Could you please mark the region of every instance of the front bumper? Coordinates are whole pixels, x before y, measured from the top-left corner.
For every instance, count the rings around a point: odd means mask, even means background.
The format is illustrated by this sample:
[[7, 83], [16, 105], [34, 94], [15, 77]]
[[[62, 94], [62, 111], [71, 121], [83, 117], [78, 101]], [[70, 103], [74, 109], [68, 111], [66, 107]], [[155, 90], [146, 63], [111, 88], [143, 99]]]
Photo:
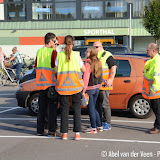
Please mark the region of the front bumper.
[[27, 107], [27, 102], [26, 104], [28, 97], [29, 99], [29, 96], [31, 92], [29, 91], [25, 91], [17, 90], [16, 93], [16, 97], [18, 105], [19, 106], [25, 108]]

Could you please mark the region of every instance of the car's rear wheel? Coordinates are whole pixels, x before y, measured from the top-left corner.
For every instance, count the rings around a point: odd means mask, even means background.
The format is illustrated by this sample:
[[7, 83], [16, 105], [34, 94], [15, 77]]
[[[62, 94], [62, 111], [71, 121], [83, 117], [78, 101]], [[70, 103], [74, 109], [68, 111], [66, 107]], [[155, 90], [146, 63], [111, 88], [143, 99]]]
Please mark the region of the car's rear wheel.
[[38, 103], [39, 93], [36, 93], [34, 94], [29, 98], [28, 103], [29, 109], [32, 114], [37, 115], [39, 107]]
[[148, 100], [144, 99], [141, 95], [138, 95], [134, 97], [130, 100], [129, 106], [131, 113], [136, 117], [141, 119], [145, 119], [151, 116], [153, 112], [151, 108]]

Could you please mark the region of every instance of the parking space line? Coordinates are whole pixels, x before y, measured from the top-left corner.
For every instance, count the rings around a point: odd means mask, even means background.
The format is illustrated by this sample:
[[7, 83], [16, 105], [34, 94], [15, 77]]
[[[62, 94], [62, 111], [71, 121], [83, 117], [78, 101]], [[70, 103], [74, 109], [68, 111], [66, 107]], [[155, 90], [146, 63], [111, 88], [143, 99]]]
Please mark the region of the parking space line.
[[102, 141], [115, 142], [121, 142], [134, 143], [142, 143], [155, 144], [160, 144], [160, 142], [158, 141], [147, 141], [133, 140], [128, 140], [114, 139], [107, 139], [93, 138], [80, 138], [83, 140], [97, 141]]
[[129, 123], [127, 122], [132, 123], [153, 123], [155, 122], [147, 121], [134, 121], [122, 120], [111, 120], [112, 122], [116, 122]]
[[33, 119], [33, 121], [38, 119], [36, 118], [0, 118], [0, 120], [13, 120], [13, 121], [17, 120], [24, 121], [25, 120], [26, 122], [26, 120], [30, 121], [31, 120], [32, 121]]
[[[113, 142], [117, 142], [132, 143], [139, 143], [154, 144], [160, 144], [160, 142], [158, 141], [149, 141], [133, 140], [117, 139], [108, 139], [92, 138], [81, 138], [81, 140], [85, 140], [86, 142], [86, 140], [91, 141], [104, 141]], [[60, 137], [44, 136], [0, 136], [0, 138], [28, 138], [43, 139], [49, 138], [56, 139], [60, 139]], [[74, 138], [72, 137], [68, 137], [69, 140], [73, 140]]]
[[19, 106], [15, 106], [13, 107], [0, 107], [0, 109], [6, 108], [4, 109], [9, 108], [14, 108]]
[[[147, 121], [131, 121], [125, 120], [127, 121], [123, 120], [112, 120], [112, 122], [126, 123], [141, 123], [152, 124], [155, 122]], [[15, 120], [13, 121], [18, 120], [23, 121], [24, 120], [28, 120], [28, 121], [32, 120], [33, 120], [33, 121], [38, 119], [36, 118], [0, 118], [0, 120]], [[83, 121], [89, 121], [89, 119], [80, 119]], [[57, 120], [59, 121], [62, 120], [58, 118]], [[71, 121], [74, 119], [69, 119]]]
[[0, 94], [0, 96], [11, 96], [15, 95], [15, 93], [11, 94], [12, 93], [8, 93], [4, 94]]
[[0, 111], [0, 114], [3, 113], [13, 110], [20, 108], [21, 107], [16, 107], [2, 111]]

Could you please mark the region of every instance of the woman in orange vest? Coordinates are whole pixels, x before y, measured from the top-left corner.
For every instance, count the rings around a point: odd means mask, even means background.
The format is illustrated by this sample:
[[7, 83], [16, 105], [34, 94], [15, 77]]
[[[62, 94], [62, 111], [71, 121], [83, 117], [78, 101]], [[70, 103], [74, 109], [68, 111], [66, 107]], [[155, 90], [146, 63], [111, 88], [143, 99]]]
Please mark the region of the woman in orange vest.
[[72, 97], [72, 107], [74, 111], [74, 126], [73, 130], [75, 133], [75, 140], [80, 140], [81, 123], [81, 102], [82, 96], [83, 82], [81, 72], [85, 72], [85, 67], [82, 60], [80, 56], [80, 52], [72, 51], [72, 47], [74, 46], [74, 38], [70, 35], [69, 35], [65, 37], [65, 39], [64, 43], [66, 44], [65, 51], [59, 52], [56, 59], [55, 63], [56, 67], [55, 66], [55, 71], [57, 74], [57, 82], [56, 89], [60, 96], [60, 100], [61, 120], [61, 128], [60, 130], [62, 134], [62, 140], [67, 140], [68, 126], [68, 119], [70, 103], [70, 97]]

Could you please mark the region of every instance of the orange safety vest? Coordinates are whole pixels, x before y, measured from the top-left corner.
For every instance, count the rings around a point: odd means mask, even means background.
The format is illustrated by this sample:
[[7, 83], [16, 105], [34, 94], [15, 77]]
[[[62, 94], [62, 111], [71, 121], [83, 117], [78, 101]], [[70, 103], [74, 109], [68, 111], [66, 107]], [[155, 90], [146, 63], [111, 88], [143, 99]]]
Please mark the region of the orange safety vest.
[[[160, 98], [160, 65], [159, 67], [160, 63], [160, 57], [158, 53], [153, 57], [153, 58], [148, 60], [145, 64], [144, 71], [143, 85], [142, 92], [142, 96], [147, 99], [156, 99]], [[149, 94], [150, 90], [151, 91], [155, 93], [152, 95]]]
[[100, 87], [100, 90], [113, 90], [113, 83], [112, 85], [108, 87], [107, 85], [106, 87], [106, 82], [108, 78], [109, 80], [110, 75], [110, 71], [111, 72], [107, 63], [106, 64], [106, 59], [107, 61], [108, 57], [113, 56], [110, 52], [102, 50], [102, 51], [98, 53], [98, 57], [99, 59], [102, 63], [102, 76], [103, 80], [102, 83], [102, 87]]
[[57, 92], [61, 95], [72, 95], [81, 92], [83, 88], [83, 84], [82, 75], [80, 70], [79, 61], [80, 56], [79, 52], [72, 51], [71, 55], [70, 60], [71, 61], [67, 62], [66, 57], [66, 55], [64, 51], [63, 52], [59, 52], [57, 55], [58, 64], [57, 79], [57, 83], [56, 88]]
[[145, 77], [144, 76], [143, 81], [142, 96], [146, 99], [156, 99], [160, 98], [160, 90], [156, 92], [152, 95], [149, 94], [150, 89], [154, 81], [152, 80], [150, 80]]
[[51, 68], [51, 58], [53, 50], [52, 48], [42, 47], [44, 48], [39, 49], [37, 53], [37, 60], [36, 77], [36, 81], [38, 89], [39, 90], [45, 90], [49, 87], [51, 86], [55, 86], [56, 85], [55, 70], [54, 68]]

